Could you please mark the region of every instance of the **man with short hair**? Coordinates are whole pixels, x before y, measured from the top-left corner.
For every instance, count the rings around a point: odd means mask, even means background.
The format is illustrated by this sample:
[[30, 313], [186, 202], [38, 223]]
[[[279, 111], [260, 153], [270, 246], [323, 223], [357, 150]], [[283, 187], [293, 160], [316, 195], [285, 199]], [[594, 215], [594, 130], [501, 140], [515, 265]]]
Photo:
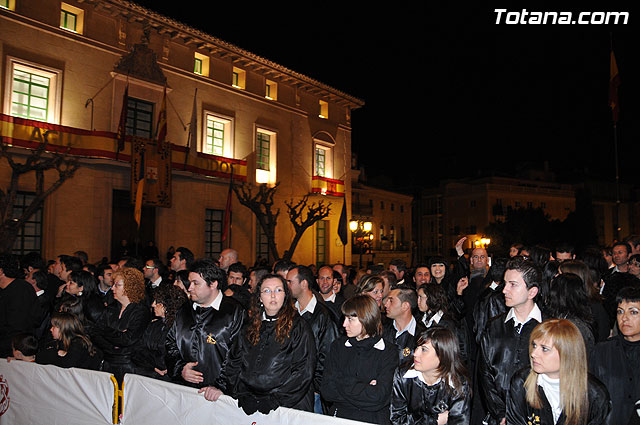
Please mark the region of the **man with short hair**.
[[248, 284], [248, 272], [246, 266], [240, 262], [235, 262], [229, 266], [227, 273], [228, 287], [224, 294], [235, 299], [247, 310], [249, 309], [250, 305], [251, 295], [249, 291], [250, 288]]
[[281, 276], [286, 280], [288, 272], [296, 265], [295, 263], [289, 260], [282, 259], [277, 261], [276, 261], [273, 266], [273, 273]]
[[431, 275], [429, 267], [427, 264], [420, 264], [416, 266], [415, 271], [413, 276], [413, 280], [417, 288], [425, 284], [429, 283], [431, 279]]
[[318, 291], [327, 305], [332, 311], [336, 317], [340, 317], [341, 313], [340, 309], [342, 304], [345, 300], [342, 294], [336, 294], [333, 289], [335, 281], [334, 276], [334, 270], [329, 266], [322, 266], [318, 271], [318, 275], [316, 279], [318, 287]]
[[12, 355], [11, 341], [14, 335], [24, 332], [29, 333], [33, 333], [34, 327], [34, 320], [32, 313], [36, 307], [37, 297], [35, 292], [30, 284], [24, 280], [19, 278], [20, 272], [20, 265], [17, 257], [12, 254], [0, 254], [0, 357], [5, 358]]
[[412, 360], [417, 336], [427, 329], [421, 321], [416, 321], [411, 311], [417, 307], [417, 294], [415, 290], [405, 285], [396, 286], [396, 287], [390, 291], [384, 302], [384, 304], [388, 318], [394, 320], [386, 322], [383, 331], [383, 336], [397, 345], [400, 364], [401, 363]]
[[228, 271], [230, 265], [238, 262], [238, 254], [236, 250], [228, 248], [221, 252], [219, 259], [220, 268], [224, 270], [225, 272]]
[[244, 318], [244, 310], [236, 301], [229, 297], [224, 297], [223, 293], [227, 285], [226, 273], [217, 266], [213, 260], [201, 259], [192, 263], [189, 272], [189, 288], [190, 302], [186, 302], [178, 311], [166, 338], [166, 361], [170, 377], [174, 380], [185, 385], [202, 388], [214, 385], [234, 340], [241, 330]]
[[483, 391], [488, 422], [493, 425], [498, 424], [505, 425], [506, 399], [511, 378], [514, 372], [529, 365], [529, 337], [534, 328], [543, 320], [541, 311], [535, 302], [542, 277], [540, 269], [530, 260], [517, 255], [507, 262], [504, 278], [505, 284], [503, 291], [508, 312], [495, 317], [489, 321], [480, 343], [479, 376], [480, 385]]
[[323, 372], [324, 372], [324, 361], [329, 352], [330, 347], [332, 343], [338, 336], [338, 328], [333, 314], [323, 301], [317, 299], [311, 289], [314, 278], [310, 269], [305, 266], [296, 266], [287, 273], [287, 283], [291, 291], [292, 296], [296, 299], [295, 305], [300, 315], [309, 323], [315, 338], [317, 355], [317, 361], [313, 384], [316, 401], [314, 409], [315, 413], [323, 413], [319, 403], [320, 398], [319, 395]]
[[554, 259], [560, 262], [568, 260], [572, 260], [575, 259], [575, 249], [571, 244], [567, 243], [562, 243], [557, 245], [554, 253]]
[[[145, 264], [143, 272], [145, 279], [149, 282], [151, 290], [157, 288], [162, 284], [164, 280], [161, 274], [161, 270], [164, 266], [158, 258], [157, 258], [147, 260]], [[168, 285], [168, 282], [164, 283]]]
[[188, 270], [191, 266], [194, 260], [194, 256], [192, 252], [188, 248], [184, 247], [178, 247], [170, 261], [170, 269], [176, 272], [183, 270]]
[[113, 301], [113, 293], [111, 289], [113, 285], [113, 270], [110, 264], [102, 264], [98, 266], [96, 274], [98, 281], [98, 295], [105, 306], [109, 304]]
[[389, 266], [389, 271], [395, 274], [398, 286], [404, 283], [405, 274], [407, 270], [407, 265], [405, 261], [401, 259], [392, 259]]
[[640, 365], [640, 288], [627, 287], [620, 290], [616, 298], [617, 302], [617, 322], [620, 333], [605, 341], [598, 343], [594, 349], [589, 362], [591, 371], [608, 387], [611, 398], [612, 409], [607, 421], [607, 425], [631, 424], [631, 418], [636, 415], [634, 403], [640, 400], [640, 377], [638, 373]]

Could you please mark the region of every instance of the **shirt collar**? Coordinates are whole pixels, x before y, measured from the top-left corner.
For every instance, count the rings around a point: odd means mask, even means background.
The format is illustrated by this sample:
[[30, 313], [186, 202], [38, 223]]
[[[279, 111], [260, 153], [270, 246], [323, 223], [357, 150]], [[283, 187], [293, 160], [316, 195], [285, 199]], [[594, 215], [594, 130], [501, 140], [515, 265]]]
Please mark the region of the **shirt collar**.
[[296, 301], [295, 306], [301, 316], [305, 313], [308, 312], [312, 314], [314, 313], [315, 308], [317, 304], [316, 296], [312, 294], [312, 298], [306, 306], [304, 310], [300, 311], [300, 305], [298, 301]]
[[151, 283], [152, 288], [157, 288], [160, 284], [162, 281], [162, 277], [158, 277], [158, 279], [152, 282]]
[[[383, 338], [380, 338], [380, 339], [377, 343], [373, 345], [373, 347], [381, 351], [384, 351], [385, 347], [385, 344]], [[345, 342], [345, 346], [349, 348], [353, 347], [349, 340], [348, 338]]]
[[529, 320], [533, 319], [542, 324], [542, 318], [541, 311], [535, 302], [534, 306], [527, 317], [524, 322], [520, 322], [515, 314], [514, 308], [510, 309], [505, 319], [505, 323], [512, 319], [514, 320], [514, 324], [526, 324]]
[[407, 331], [413, 336], [415, 335], [416, 323], [416, 321], [414, 317], [412, 317], [410, 322], [409, 323], [404, 329], [400, 330], [397, 329], [395, 320], [393, 321], [393, 325], [396, 330], [396, 338], [406, 331]]
[[335, 303], [336, 295], [336, 293], [332, 291], [331, 295], [327, 298], [325, 298], [323, 297], [325, 302], [330, 302]]
[[439, 322], [443, 316], [444, 314], [442, 310], [439, 310], [437, 313], [432, 316], [426, 325], [427, 327], [431, 327], [434, 321], [437, 324], [439, 324]]
[[207, 308], [212, 307], [216, 310], [219, 310], [223, 298], [223, 294], [222, 291], [218, 291], [218, 296], [208, 305], [202, 305], [195, 303], [193, 303], [193, 307], [194, 311], [197, 307]]

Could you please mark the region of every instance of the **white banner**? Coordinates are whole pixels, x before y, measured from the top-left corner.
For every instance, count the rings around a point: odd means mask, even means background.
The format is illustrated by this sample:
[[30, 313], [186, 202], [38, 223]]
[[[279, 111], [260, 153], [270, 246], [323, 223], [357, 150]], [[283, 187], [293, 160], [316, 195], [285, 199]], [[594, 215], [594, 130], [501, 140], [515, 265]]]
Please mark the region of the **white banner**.
[[[0, 398], [8, 401], [7, 410], [0, 417], [0, 425], [112, 425], [112, 412], [114, 400], [114, 386], [108, 373], [79, 369], [65, 369], [50, 365], [43, 365], [15, 360], [9, 362], [5, 359], [0, 359]], [[0, 414], [5, 409], [0, 406]]]
[[309, 425], [355, 425], [363, 423], [281, 407], [267, 415], [257, 412], [248, 417], [237, 405], [237, 401], [223, 394], [217, 402], [206, 401], [202, 394], [198, 394], [197, 389], [170, 383], [136, 375], [127, 374], [124, 379], [123, 410], [122, 425], [166, 424], [179, 425], [296, 425], [300, 424]]

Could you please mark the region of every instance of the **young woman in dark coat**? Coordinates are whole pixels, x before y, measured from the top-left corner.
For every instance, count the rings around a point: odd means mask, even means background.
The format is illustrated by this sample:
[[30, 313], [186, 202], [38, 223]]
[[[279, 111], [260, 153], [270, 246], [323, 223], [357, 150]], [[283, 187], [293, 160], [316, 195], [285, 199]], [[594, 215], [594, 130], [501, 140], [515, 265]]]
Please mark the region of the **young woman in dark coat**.
[[468, 383], [467, 373], [462, 363], [458, 350], [458, 340], [452, 331], [440, 326], [434, 326], [423, 332], [418, 338], [412, 367], [396, 369], [393, 382], [393, 393], [391, 401], [391, 421], [393, 425], [438, 424], [447, 424], [452, 425], [469, 424], [471, 404], [471, 393]]
[[72, 314], [63, 312], [55, 312], [51, 318], [51, 332], [53, 339], [50, 343], [41, 348], [36, 355], [36, 362], [40, 364], [50, 364], [65, 368], [69, 368], [74, 367], [87, 369], [98, 370], [101, 364], [102, 359], [102, 355], [93, 345], [91, 341], [84, 331], [83, 326], [78, 317]]
[[165, 346], [166, 338], [170, 328], [174, 321], [177, 311], [187, 299], [183, 290], [176, 286], [161, 285], [153, 291], [153, 301], [152, 306], [155, 318], [149, 323], [142, 336], [140, 344], [135, 348], [132, 358], [135, 365], [135, 373], [142, 375], [159, 379], [169, 380], [165, 358], [166, 351]]
[[506, 416], [506, 423], [510, 425], [526, 425], [530, 424], [541, 425], [603, 425], [611, 409], [609, 394], [603, 383], [587, 372], [587, 357], [583, 338], [579, 330], [571, 321], [564, 319], [551, 319], [537, 325], [530, 335], [529, 352], [532, 367], [522, 369], [513, 375], [507, 399]]
[[359, 294], [345, 301], [341, 309], [345, 318], [343, 325], [347, 334], [332, 343], [329, 354], [325, 361], [325, 369], [321, 387], [321, 394], [324, 400], [330, 403], [329, 414], [338, 417], [376, 424], [389, 424], [389, 408], [392, 386], [393, 374], [398, 362], [397, 349], [394, 344], [383, 339], [380, 310], [375, 300], [367, 294]]
[[239, 405], [248, 416], [258, 411], [266, 414], [280, 406], [313, 412], [313, 392], [311, 386], [316, 366], [316, 354], [314, 338], [311, 329], [307, 323], [298, 313], [286, 281], [280, 275], [268, 274], [259, 282], [251, 302], [248, 322], [242, 332], [235, 340], [217, 383], [217, 387], [207, 387], [200, 390], [209, 401], [216, 401], [222, 393], [237, 399]]

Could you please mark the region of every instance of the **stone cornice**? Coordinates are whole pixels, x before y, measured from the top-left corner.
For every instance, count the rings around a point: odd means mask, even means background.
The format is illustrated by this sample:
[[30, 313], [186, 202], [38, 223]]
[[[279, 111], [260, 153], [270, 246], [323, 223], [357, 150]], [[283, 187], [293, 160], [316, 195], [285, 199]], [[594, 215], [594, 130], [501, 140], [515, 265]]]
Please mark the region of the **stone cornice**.
[[151, 27], [160, 34], [169, 36], [173, 40], [182, 40], [186, 45], [190, 45], [199, 50], [208, 51], [210, 55], [230, 60], [233, 64], [263, 75], [269, 79], [293, 86], [299, 89], [332, 102], [354, 109], [364, 106], [364, 101], [343, 92], [318, 81], [254, 54], [190, 26], [150, 10], [135, 3], [124, 0], [84, 0], [84, 3], [89, 4], [114, 16], [121, 16], [129, 22], [148, 22]]

